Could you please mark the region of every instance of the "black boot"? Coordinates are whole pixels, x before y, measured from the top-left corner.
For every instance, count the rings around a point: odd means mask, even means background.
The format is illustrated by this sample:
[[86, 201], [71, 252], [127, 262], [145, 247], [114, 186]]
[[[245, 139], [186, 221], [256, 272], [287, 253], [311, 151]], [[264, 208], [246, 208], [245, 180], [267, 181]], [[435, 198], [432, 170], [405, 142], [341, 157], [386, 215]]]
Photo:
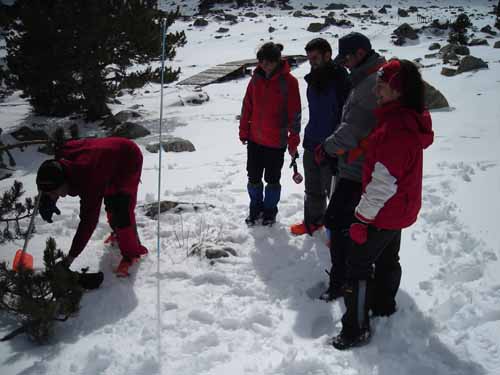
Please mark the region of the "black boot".
[[341, 282], [339, 283], [334, 277], [334, 269], [333, 266], [329, 273], [326, 269], [325, 271], [329, 276], [329, 285], [328, 289], [323, 292], [320, 296], [319, 299], [323, 300], [327, 302], [330, 302], [337, 299], [338, 298], [342, 297], [344, 292], [344, 288]]
[[345, 350], [354, 347], [366, 345], [370, 340], [371, 336], [368, 312], [368, 285], [367, 280], [350, 280], [344, 288], [344, 302], [346, 307], [346, 311], [342, 318], [342, 329], [341, 333], [332, 339], [332, 345], [339, 350]]
[[330, 302], [335, 300], [343, 296], [343, 290], [342, 286], [337, 285], [333, 284], [330, 284], [329, 288], [320, 295], [319, 299], [323, 300], [326, 302]]
[[277, 208], [269, 210], [264, 209], [266, 210], [263, 211], [263, 216], [262, 225], [265, 226], [271, 226], [276, 222]]
[[250, 227], [256, 225], [258, 220], [260, 220], [262, 217], [262, 210], [259, 208], [254, 209], [250, 208], [250, 212], [246, 219], [245, 218], [245, 223]]
[[371, 338], [371, 332], [369, 328], [364, 328], [355, 336], [350, 336], [342, 332], [338, 335], [332, 339], [331, 344], [338, 350], [346, 350], [355, 347], [359, 347], [368, 344]]

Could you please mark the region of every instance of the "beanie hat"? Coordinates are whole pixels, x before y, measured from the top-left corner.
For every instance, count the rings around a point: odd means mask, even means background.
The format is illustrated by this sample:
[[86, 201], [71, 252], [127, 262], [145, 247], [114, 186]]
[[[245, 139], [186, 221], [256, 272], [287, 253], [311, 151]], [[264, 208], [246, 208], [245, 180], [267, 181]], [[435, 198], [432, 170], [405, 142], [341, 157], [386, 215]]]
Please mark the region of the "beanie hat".
[[390, 86], [394, 90], [401, 92], [402, 90], [401, 69], [401, 65], [400, 61], [396, 59], [392, 59], [381, 67], [377, 73], [379, 78]]
[[340, 38], [338, 44], [338, 54], [334, 61], [336, 63], [340, 63], [345, 59], [347, 55], [354, 54], [360, 49], [364, 50], [368, 52], [372, 50], [372, 46], [369, 39], [364, 35], [358, 32], [352, 32]]
[[58, 188], [63, 185], [65, 181], [63, 169], [61, 165], [58, 161], [54, 160], [47, 160], [42, 163], [38, 170], [36, 179], [36, 183], [39, 190], [43, 192], [49, 192], [54, 190]]

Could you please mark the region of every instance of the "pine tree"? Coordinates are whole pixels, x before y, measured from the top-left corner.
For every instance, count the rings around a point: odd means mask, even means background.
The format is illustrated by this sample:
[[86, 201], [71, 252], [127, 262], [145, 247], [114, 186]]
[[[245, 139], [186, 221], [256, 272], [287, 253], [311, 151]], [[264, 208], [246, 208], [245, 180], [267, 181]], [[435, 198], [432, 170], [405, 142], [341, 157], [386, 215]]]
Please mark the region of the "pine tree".
[[16, 180], [11, 187], [0, 196], [0, 223], [4, 223], [4, 227], [2, 231], [0, 231], [0, 243], [16, 239], [24, 239], [27, 233], [21, 229], [20, 220], [30, 217], [33, 213], [34, 206], [32, 198], [25, 198], [24, 204], [20, 202], [20, 199], [24, 193], [22, 183]]
[[65, 321], [79, 310], [81, 299], [85, 289], [95, 289], [102, 283], [103, 277], [102, 273], [92, 274], [73, 272], [64, 267], [59, 262], [64, 256], [61, 250], [56, 248], [56, 241], [50, 237], [46, 242], [46, 247], [44, 251], [44, 260], [45, 270], [41, 272], [23, 269], [18, 272], [9, 269], [5, 262], [0, 263], [0, 309], [15, 316], [19, 321], [20, 327], [0, 340], [8, 340], [22, 333], [26, 333], [31, 339], [38, 343], [45, 343], [50, 338], [55, 321]]
[[[17, 0], [7, 18], [7, 60], [9, 69], [13, 77], [12, 85], [21, 90], [28, 97], [36, 113], [44, 115], [64, 116], [74, 112], [85, 112], [88, 120], [96, 120], [110, 113], [106, 102], [120, 89], [125, 87], [131, 75], [128, 70], [134, 64], [146, 64], [144, 71], [133, 73], [146, 81], [159, 78], [159, 70], [152, 71], [149, 64], [160, 57], [161, 49], [160, 20], [165, 17], [169, 27], [180, 14], [178, 9], [174, 12], [164, 12], [157, 9], [158, 0], [88, 0], [84, 2], [77, 0]], [[184, 32], [168, 33], [166, 55], [171, 61], [175, 55], [175, 49], [187, 43]], [[168, 82], [176, 79], [180, 71], [168, 67], [166, 77]]]

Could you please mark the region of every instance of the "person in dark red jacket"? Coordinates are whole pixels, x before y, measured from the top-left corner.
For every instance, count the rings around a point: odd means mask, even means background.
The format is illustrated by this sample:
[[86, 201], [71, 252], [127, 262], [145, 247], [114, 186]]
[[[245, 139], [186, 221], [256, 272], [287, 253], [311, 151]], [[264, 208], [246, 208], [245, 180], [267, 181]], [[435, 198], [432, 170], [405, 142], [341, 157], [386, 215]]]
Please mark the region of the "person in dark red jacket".
[[[250, 211], [246, 221], [249, 226], [254, 225], [261, 216], [263, 225], [272, 225], [275, 221], [278, 210], [277, 206], [280, 199], [281, 185], [280, 186], [281, 171], [284, 161], [284, 154], [287, 147], [290, 155], [295, 156], [300, 140], [301, 104], [298, 83], [297, 79], [291, 75], [288, 63], [281, 59], [282, 45], [270, 42], [262, 45], [257, 54], [258, 64], [248, 85], [243, 103], [239, 129], [239, 137], [241, 142], [247, 145], [247, 153], [248, 191], [250, 198]], [[262, 180], [263, 176], [266, 183], [265, 192]]]
[[378, 107], [375, 111], [377, 125], [364, 143], [365, 162], [363, 166], [361, 199], [355, 210], [356, 221], [350, 227], [349, 233], [352, 240], [352, 245], [347, 256], [346, 283], [344, 291], [344, 299], [346, 311], [342, 319], [343, 328], [340, 334], [334, 338], [332, 343], [334, 347], [341, 350], [367, 343], [370, 338], [369, 309], [376, 316], [390, 316], [396, 311], [395, 297], [399, 287], [401, 276], [401, 267], [399, 261], [401, 230], [413, 224], [421, 207], [422, 189], [423, 150], [432, 144], [434, 136], [430, 114], [424, 109], [424, 84], [417, 67], [410, 61], [393, 59], [381, 67], [378, 73], [376, 92]]
[[126, 138], [109, 138], [74, 140], [68, 141], [56, 151], [55, 159], [43, 162], [38, 171], [36, 180], [38, 188], [41, 193], [40, 214], [45, 221], [52, 222], [52, 213], [60, 213], [55, 204], [58, 198], [67, 196], [80, 196], [80, 221], [69, 252], [64, 261], [68, 268], [74, 259], [80, 254], [87, 244], [98, 222], [103, 199], [108, 218], [123, 257], [116, 271], [118, 276], [127, 276], [129, 267], [141, 256], [149, 251], [140, 243], [136, 229], [135, 210], [143, 160], [142, 153], [135, 143]]

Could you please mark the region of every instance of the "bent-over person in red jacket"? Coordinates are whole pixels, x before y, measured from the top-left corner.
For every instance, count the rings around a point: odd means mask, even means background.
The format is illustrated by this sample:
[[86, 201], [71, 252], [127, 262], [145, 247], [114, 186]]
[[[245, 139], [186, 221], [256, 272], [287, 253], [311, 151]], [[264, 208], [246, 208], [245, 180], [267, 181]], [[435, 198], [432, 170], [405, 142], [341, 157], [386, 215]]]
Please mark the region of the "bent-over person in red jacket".
[[[250, 199], [249, 215], [245, 220], [248, 226], [252, 226], [262, 217], [262, 225], [271, 225], [275, 223], [281, 191], [280, 181], [282, 168], [284, 163], [284, 153], [287, 148], [292, 158], [297, 152], [297, 148], [300, 142], [301, 104], [297, 79], [291, 75], [289, 63], [281, 58], [282, 45], [269, 42], [261, 46], [257, 54], [258, 64], [248, 85], [243, 102], [239, 128], [239, 137], [241, 142], [247, 146], [247, 163], [248, 183], [247, 187]], [[265, 190], [262, 181], [263, 176], [266, 183]]]
[[399, 254], [402, 229], [408, 227], [414, 223], [421, 207], [422, 195], [423, 150], [432, 144], [434, 136], [430, 114], [424, 109], [424, 84], [418, 68], [411, 61], [393, 59], [381, 67], [378, 74], [375, 90], [378, 106], [374, 112], [377, 119], [377, 125], [363, 144], [363, 151], [365, 155], [362, 178], [362, 196], [355, 210], [355, 222], [351, 224], [349, 232], [352, 242], [347, 257], [344, 297], [346, 311], [342, 318], [342, 329], [340, 334], [333, 339], [332, 343], [335, 348], [342, 350], [366, 344], [370, 338], [369, 309], [373, 316], [389, 316], [396, 312], [396, 294], [399, 288], [401, 277], [401, 267], [399, 261]]
[[128, 276], [128, 268], [148, 251], [140, 242], [136, 228], [135, 210], [138, 187], [142, 170], [143, 157], [139, 148], [134, 142], [127, 139], [108, 137], [110, 138], [74, 140], [68, 141], [56, 151], [55, 159], [46, 161], [39, 167], [36, 180], [38, 188], [41, 193], [40, 214], [45, 221], [52, 222], [53, 213], [61, 214], [56, 205], [58, 198], [67, 196], [80, 196], [80, 221], [69, 252], [63, 262], [67, 268], [86, 246], [97, 225], [103, 199], [110, 226], [114, 230], [111, 237], [117, 242], [123, 258], [116, 270], [117, 276]]

